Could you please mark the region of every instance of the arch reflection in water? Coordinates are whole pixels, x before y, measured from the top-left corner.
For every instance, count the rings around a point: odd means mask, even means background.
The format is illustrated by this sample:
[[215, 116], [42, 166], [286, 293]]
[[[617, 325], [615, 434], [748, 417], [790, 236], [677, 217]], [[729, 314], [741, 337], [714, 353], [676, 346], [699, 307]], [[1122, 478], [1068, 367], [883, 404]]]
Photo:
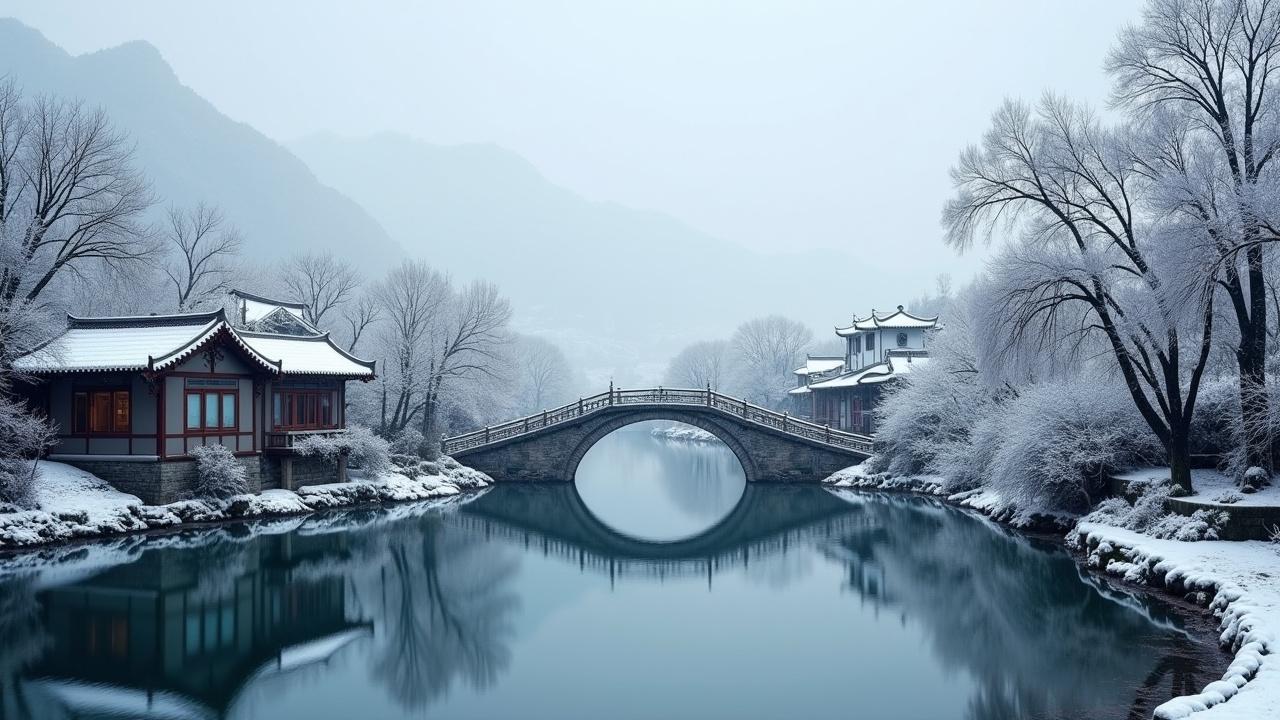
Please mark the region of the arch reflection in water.
[[844, 497], [815, 486], [750, 485], [727, 519], [694, 538], [664, 544], [628, 539], [593, 521], [569, 484], [499, 486], [443, 513], [414, 506], [313, 516], [275, 534], [246, 532], [248, 525], [169, 537], [121, 539], [68, 550], [60, 564], [0, 563], [0, 718], [306, 718], [535, 717], [726, 717], [832, 717], [843, 716], [979, 720], [1149, 717], [1154, 704], [1218, 678], [1226, 660], [1213, 643], [1199, 644], [1159, 609], [1095, 583], [1063, 552], [937, 503], [908, 497], [852, 493]]
[[[597, 442], [587, 453], [578, 467], [574, 483], [585, 507], [600, 522], [622, 535], [653, 542], [670, 542], [689, 538], [704, 533], [729, 516], [742, 497], [746, 484], [745, 473], [731, 450], [721, 442], [696, 442], [668, 440], [651, 434], [655, 427], [676, 425], [682, 428], [690, 427], [677, 423], [641, 422], [616, 431]], [[681, 446], [673, 452], [672, 445]]]

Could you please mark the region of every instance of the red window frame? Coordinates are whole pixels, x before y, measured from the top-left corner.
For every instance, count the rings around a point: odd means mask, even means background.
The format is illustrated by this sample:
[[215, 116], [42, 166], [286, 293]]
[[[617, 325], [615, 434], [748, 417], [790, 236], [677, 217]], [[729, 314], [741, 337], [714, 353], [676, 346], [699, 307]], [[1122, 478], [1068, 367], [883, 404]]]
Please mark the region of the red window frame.
[[111, 387], [77, 388], [72, 391], [71, 428], [72, 436], [116, 436], [130, 436], [132, 427], [132, 411], [133, 407], [130, 388], [115, 386]]
[[[239, 432], [240, 420], [240, 405], [238, 388], [187, 388], [184, 392], [182, 415], [183, 435], [222, 435]], [[191, 400], [194, 396], [198, 398], [198, 426], [192, 426], [190, 420]], [[224, 398], [230, 398], [233, 402], [231, 424], [224, 424]], [[216, 416], [219, 424], [211, 426], [207, 423], [210, 399], [215, 403]]]
[[274, 430], [295, 430], [334, 429], [338, 428], [338, 420], [335, 408], [334, 392], [330, 390], [302, 390], [287, 389], [274, 391], [271, 408], [271, 423]]

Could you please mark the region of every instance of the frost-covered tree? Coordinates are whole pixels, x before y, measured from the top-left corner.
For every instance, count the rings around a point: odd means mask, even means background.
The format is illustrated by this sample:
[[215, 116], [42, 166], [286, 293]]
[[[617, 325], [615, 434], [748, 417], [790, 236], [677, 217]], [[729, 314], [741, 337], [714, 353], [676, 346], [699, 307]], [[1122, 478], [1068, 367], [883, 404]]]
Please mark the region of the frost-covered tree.
[[[1151, 133], [1159, 134], [1154, 148], [1142, 157], [1143, 170], [1164, 187], [1166, 210], [1203, 229], [1203, 241], [1217, 257], [1215, 280], [1234, 324], [1242, 411], [1245, 418], [1267, 417], [1269, 394], [1265, 386], [1268, 339], [1267, 266], [1265, 243], [1280, 239], [1280, 177], [1274, 164], [1280, 147], [1280, 107], [1273, 75], [1280, 69], [1280, 5], [1270, 0], [1150, 0], [1140, 22], [1124, 30], [1106, 65], [1115, 80], [1115, 100]], [[1271, 435], [1249, 431], [1244, 439], [1248, 465], [1272, 468]]]
[[[151, 258], [156, 245], [142, 219], [153, 200], [148, 185], [134, 165], [132, 146], [125, 135], [113, 127], [105, 114], [80, 104], [48, 96], [25, 100], [11, 79], [0, 80], [0, 228], [0, 306], [36, 301], [56, 280], [98, 261], [119, 265]], [[0, 342], [8, 335], [0, 327]]]
[[1007, 102], [996, 114], [981, 144], [965, 149], [952, 172], [955, 194], [943, 211], [948, 243], [962, 250], [1000, 226], [1013, 230], [1017, 237], [988, 266], [987, 327], [994, 340], [991, 359], [1012, 374], [1023, 373], [1027, 362], [1046, 356], [1080, 363], [1101, 353], [1118, 373], [1137, 410], [1165, 449], [1175, 484], [1190, 492], [1190, 431], [1196, 400], [1212, 348], [1214, 290], [1203, 226], [1178, 215], [1157, 214], [1161, 189], [1149, 170], [1152, 158], [1137, 127], [1105, 128], [1086, 108], [1048, 96], [1034, 110], [1021, 102]]
[[515, 336], [507, 350], [508, 361], [511, 366], [506, 372], [511, 374], [511, 386], [521, 414], [528, 414], [567, 403], [573, 390], [573, 368], [559, 347], [546, 339], [525, 335]]
[[732, 350], [729, 342], [722, 340], [697, 341], [682, 350], [670, 361], [664, 377], [664, 382], [672, 387], [724, 389], [732, 362]]
[[371, 327], [377, 323], [382, 316], [382, 307], [378, 301], [377, 297], [368, 291], [365, 291], [341, 309], [342, 321], [340, 325], [340, 331], [344, 338], [349, 352], [355, 352]]
[[[281, 269], [280, 278], [291, 300], [305, 304], [305, 320], [318, 327], [324, 327], [325, 318], [332, 312], [339, 311], [356, 296], [360, 283], [360, 277], [349, 262], [339, 258], [329, 251], [297, 254], [287, 260]], [[358, 340], [359, 331], [352, 334]]]
[[492, 284], [477, 281], [457, 289], [449, 277], [418, 261], [407, 261], [391, 271], [375, 291], [383, 319], [377, 326], [377, 352], [383, 356], [380, 384], [379, 434], [393, 438], [409, 425], [416, 422], [425, 439], [424, 449], [435, 448], [439, 435], [437, 427], [441, 402], [449, 385], [472, 378], [495, 376], [501, 349], [506, 342], [511, 307]]
[[794, 385], [793, 370], [803, 363], [805, 350], [812, 342], [812, 331], [802, 323], [780, 316], [768, 316], [751, 320], [739, 326], [730, 340], [733, 393], [766, 407], [780, 407], [786, 399], [786, 394]]
[[229, 287], [236, 270], [235, 263], [241, 244], [241, 238], [237, 229], [227, 223], [223, 212], [215, 206], [200, 203], [189, 209], [170, 208], [161, 235], [169, 256], [161, 263], [161, 268], [170, 281], [178, 312], [187, 312], [209, 303], [221, 303], [223, 294]]

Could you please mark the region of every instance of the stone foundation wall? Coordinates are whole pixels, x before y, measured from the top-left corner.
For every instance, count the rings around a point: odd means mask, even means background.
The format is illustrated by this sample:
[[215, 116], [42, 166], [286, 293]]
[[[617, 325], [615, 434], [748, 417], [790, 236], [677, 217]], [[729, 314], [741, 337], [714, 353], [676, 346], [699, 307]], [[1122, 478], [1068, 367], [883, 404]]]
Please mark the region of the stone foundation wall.
[[296, 489], [303, 486], [341, 482], [339, 470], [337, 466], [321, 458], [283, 455], [263, 455], [262, 460], [262, 488], [275, 488]]
[[[146, 504], [154, 505], [170, 503], [190, 497], [194, 490], [197, 478], [196, 464], [194, 460], [174, 460], [138, 462], [107, 460], [70, 460], [64, 462], [98, 476], [122, 492], [137, 496]], [[237, 457], [238, 462], [245, 468], [247, 491], [253, 493], [260, 492], [263, 487], [263, 464], [261, 455]]]

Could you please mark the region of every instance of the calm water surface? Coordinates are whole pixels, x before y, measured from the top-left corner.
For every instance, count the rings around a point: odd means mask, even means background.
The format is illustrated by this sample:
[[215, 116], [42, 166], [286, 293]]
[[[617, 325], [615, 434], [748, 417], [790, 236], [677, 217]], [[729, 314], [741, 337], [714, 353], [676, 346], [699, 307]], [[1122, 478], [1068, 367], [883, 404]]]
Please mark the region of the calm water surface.
[[1096, 583], [1059, 550], [934, 503], [901, 496], [832, 493], [821, 487], [746, 486], [731, 453], [722, 446], [677, 444], [622, 430], [591, 449], [573, 486], [501, 486], [463, 503], [329, 514], [265, 526], [239, 526], [167, 537], [133, 538], [51, 552], [59, 557], [37, 565], [30, 555], [0, 560], [0, 719], [17, 718], [719, 718], [1148, 718], [1152, 707], [1176, 691], [1194, 691], [1219, 676], [1225, 656], [1160, 608]]

